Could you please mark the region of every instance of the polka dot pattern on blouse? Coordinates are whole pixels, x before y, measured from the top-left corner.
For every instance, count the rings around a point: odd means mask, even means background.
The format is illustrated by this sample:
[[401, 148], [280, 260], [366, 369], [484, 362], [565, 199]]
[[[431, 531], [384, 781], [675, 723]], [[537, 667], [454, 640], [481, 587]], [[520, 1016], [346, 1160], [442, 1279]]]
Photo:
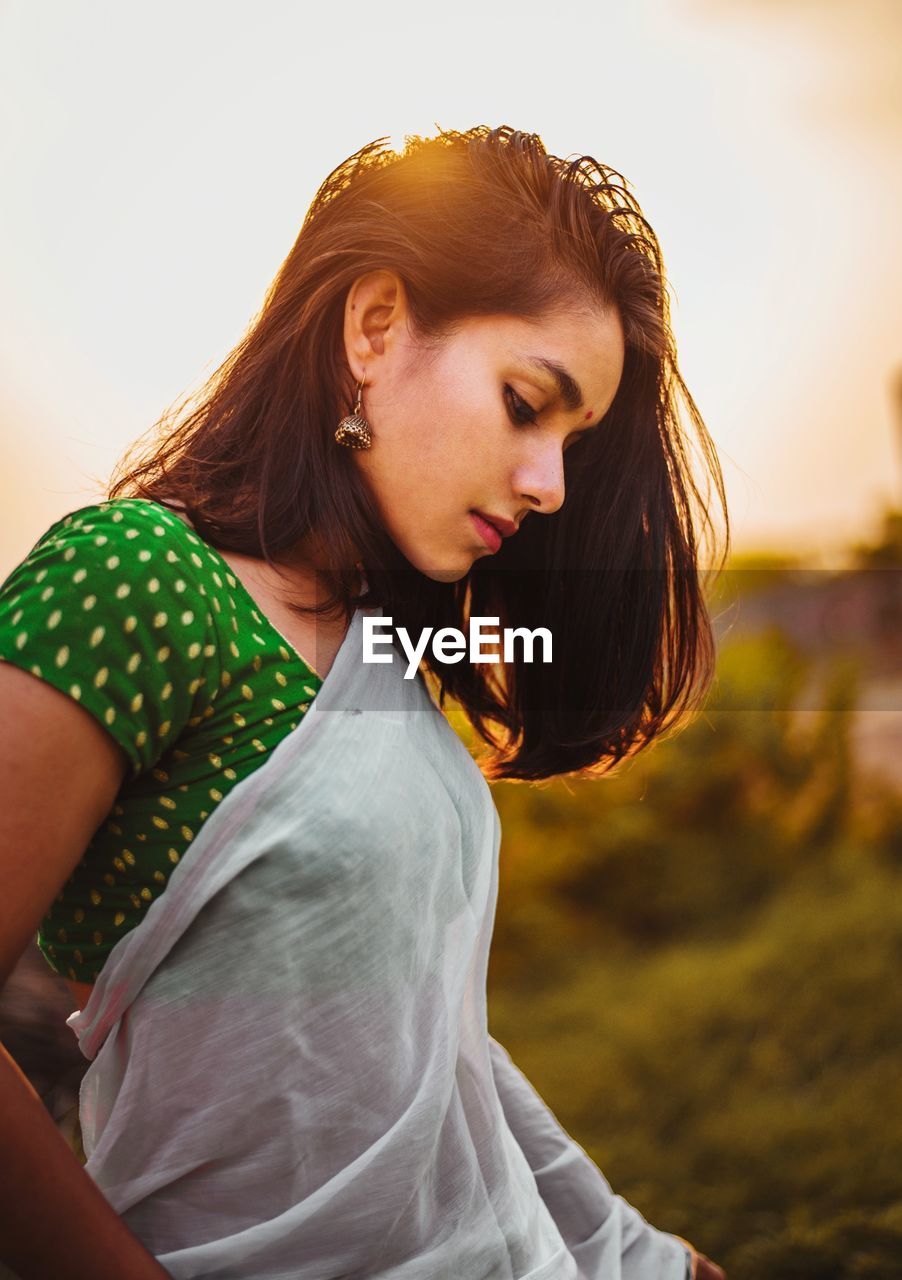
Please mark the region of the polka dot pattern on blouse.
[[112, 809], [41, 923], [37, 942], [52, 968], [69, 978], [93, 983], [114, 944], [141, 920], [150, 903], [165, 890], [170, 874], [203, 824], [232, 787], [260, 767], [283, 738], [296, 728], [323, 681], [271, 624], [220, 554], [168, 508], [148, 499], [120, 498], [80, 508], [53, 524], [0, 587], [0, 659], [21, 667], [78, 701], [119, 744], [130, 768]]

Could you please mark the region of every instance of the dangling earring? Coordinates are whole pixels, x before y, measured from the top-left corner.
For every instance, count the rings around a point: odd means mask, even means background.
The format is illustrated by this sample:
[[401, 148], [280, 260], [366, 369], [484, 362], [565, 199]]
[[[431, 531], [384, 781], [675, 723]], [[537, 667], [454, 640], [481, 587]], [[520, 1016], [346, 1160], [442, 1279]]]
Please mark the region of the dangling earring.
[[365, 369], [364, 378], [357, 386], [356, 401], [354, 408], [351, 414], [342, 418], [333, 436], [338, 443], [354, 449], [370, 449], [372, 442], [372, 437], [370, 425], [362, 414], [361, 409], [362, 391], [365, 381]]

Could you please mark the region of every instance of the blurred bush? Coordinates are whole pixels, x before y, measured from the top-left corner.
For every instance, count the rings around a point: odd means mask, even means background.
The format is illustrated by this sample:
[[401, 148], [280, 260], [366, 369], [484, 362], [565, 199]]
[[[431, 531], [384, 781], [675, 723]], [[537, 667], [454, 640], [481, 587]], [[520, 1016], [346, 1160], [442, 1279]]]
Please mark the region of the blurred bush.
[[849, 739], [861, 671], [844, 656], [816, 667], [778, 632], [771, 629], [722, 646], [712, 709], [604, 780], [493, 785], [502, 824], [501, 886], [489, 981], [491, 1028], [617, 1190], [656, 1225], [686, 1237], [726, 1268], [731, 1280], [902, 1275], [902, 990], [897, 977], [902, 951], [902, 801], [890, 787], [857, 776]]
[[849, 721], [854, 709], [858, 673], [848, 659], [838, 659], [823, 671], [813, 710], [798, 711], [803, 694], [808, 699], [811, 663], [775, 631], [725, 645], [719, 657], [716, 708], [706, 712], [676, 736], [659, 742], [608, 778], [593, 780], [558, 779], [538, 786], [500, 783], [493, 788], [503, 827], [503, 913], [496, 927], [497, 966], [504, 969], [540, 916], [546, 916], [576, 944], [602, 936], [607, 947], [626, 940], [652, 946], [685, 938], [731, 935], [772, 894], [782, 888], [789, 870], [822, 858], [825, 846], [846, 836], [854, 829]]

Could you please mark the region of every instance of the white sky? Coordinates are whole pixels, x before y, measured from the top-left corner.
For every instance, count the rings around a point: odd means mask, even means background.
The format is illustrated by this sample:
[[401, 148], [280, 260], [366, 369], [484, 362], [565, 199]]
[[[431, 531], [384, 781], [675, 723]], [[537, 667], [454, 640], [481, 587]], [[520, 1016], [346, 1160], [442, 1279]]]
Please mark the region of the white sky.
[[337, 163], [375, 137], [501, 123], [536, 132], [556, 154], [588, 153], [625, 173], [662, 244], [671, 284], [682, 371], [722, 454], [737, 546], [778, 545], [816, 555], [872, 527], [881, 503], [902, 498], [890, 378], [901, 361], [902, 87], [898, 73], [902, 10], [895, 0], [739, 0], [648, 0], [427, 6], [171, 0], [148, 5], [54, 0], [0, 1], [0, 167], [6, 182], [0, 218], [0, 576], [9, 570], [53, 519], [99, 497], [116, 459], [188, 388], [198, 385], [238, 340], [293, 241], [317, 185]]

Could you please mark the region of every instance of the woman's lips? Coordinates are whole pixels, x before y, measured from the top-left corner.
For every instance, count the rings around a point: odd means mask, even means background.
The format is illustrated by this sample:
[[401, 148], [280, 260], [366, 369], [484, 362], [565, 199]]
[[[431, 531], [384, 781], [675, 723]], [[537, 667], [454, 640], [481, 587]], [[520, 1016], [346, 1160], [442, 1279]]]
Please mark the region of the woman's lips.
[[492, 553], [496, 553], [502, 543], [502, 536], [498, 530], [483, 517], [477, 513], [470, 511], [470, 517], [481, 539]]

